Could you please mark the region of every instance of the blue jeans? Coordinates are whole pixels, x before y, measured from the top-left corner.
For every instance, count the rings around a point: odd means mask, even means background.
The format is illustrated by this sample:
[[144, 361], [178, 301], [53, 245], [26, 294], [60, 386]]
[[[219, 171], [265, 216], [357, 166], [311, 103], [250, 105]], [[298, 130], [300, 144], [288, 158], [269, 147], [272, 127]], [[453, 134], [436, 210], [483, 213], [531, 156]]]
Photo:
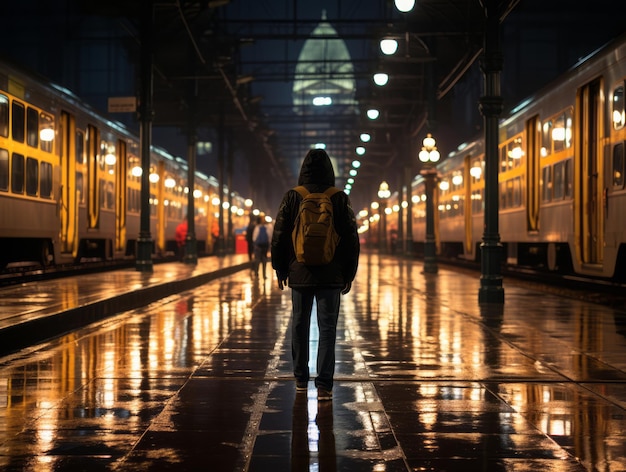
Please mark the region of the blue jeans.
[[316, 387], [332, 391], [335, 366], [335, 354], [336, 332], [340, 303], [341, 289], [337, 288], [312, 288], [292, 289], [292, 355], [295, 378], [299, 381], [309, 381], [309, 371], [308, 367], [309, 357], [310, 323], [313, 301], [316, 300], [317, 306], [317, 319], [319, 331], [319, 340], [317, 360], [317, 376], [315, 380]]

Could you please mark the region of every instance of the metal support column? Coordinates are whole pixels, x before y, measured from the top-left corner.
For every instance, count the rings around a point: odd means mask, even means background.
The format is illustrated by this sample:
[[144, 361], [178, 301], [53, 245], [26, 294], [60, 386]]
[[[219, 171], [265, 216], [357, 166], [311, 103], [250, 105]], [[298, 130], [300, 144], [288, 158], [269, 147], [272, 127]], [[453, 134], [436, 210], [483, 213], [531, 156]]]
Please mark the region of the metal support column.
[[225, 238], [227, 251], [226, 252], [230, 254], [235, 252], [235, 246], [234, 231], [232, 207], [233, 203], [233, 169], [235, 157], [234, 154], [234, 137], [232, 128], [230, 128], [227, 133], [228, 142], [227, 163], [226, 161], [227, 177], [228, 197], [227, 230]]
[[[195, 93], [190, 92], [190, 107], [188, 119], [188, 130], [187, 141], [188, 150], [187, 154], [188, 166], [188, 175], [187, 180], [188, 184], [187, 205], [187, 220], [188, 228], [185, 243], [185, 254], [183, 260], [184, 264], [189, 264], [196, 265], [198, 261], [197, 246], [197, 242], [195, 232], [195, 198], [194, 194], [197, 150], [197, 143], [198, 139], [196, 130], [195, 119], [195, 115], [197, 99], [195, 99]], [[195, 84], [193, 87], [195, 91]]]
[[435, 213], [434, 198], [434, 194], [436, 182], [437, 170], [431, 165], [427, 165], [420, 173], [425, 177], [426, 195], [426, 230], [424, 250], [424, 264], [423, 271], [426, 273], [438, 273], [438, 266], [436, 254], [436, 243], [434, 217]]
[[379, 204], [378, 208], [379, 216], [378, 225], [379, 223], [378, 232], [378, 248], [379, 254], [383, 254], [385, 252], [386, 238], [386, 226], [384, 209], [384, 205], [382, 199], [377, 203]]
[[494, 0], [488, 0], [485, 7], [486, 21], [486, 27], [484, 39], [484, 52], [481, 68], [484, 74], [485, 90], [485, 96], [480, 98], [480, 110], [484, 117], [485, 133], [485, 226], [481, 248], [481, 274], [479, 294], [479, 303], [504, 303], [504, 290], [502, 286], [501, 264], [502, 250], [499, 232], [499, 195], [498, 170], [499, 164], [498, 141], [498, 118], [503, 108], [500, 85], [500, 75], [503, 61], [500, 46], [500, 24], [497, 10], [498, 2]]
[[140, 218], [140, 230], [137, 241], [136, 264], [136, 271], [153, 272], [153, 267], [152, 257], [153, 245], [150, 229], [150, 183], [149, 178], [150, 172], [151, 138], [153, 111], [152, 107], [153, 93], [153, 59], [152, 54], [153, 32], [153, 5], [152, 0], [143, 0], [141, 5], [142, 11], [141, 36], [141, 89], [140, 112], [140, 151], [142, 172], [141, 179], [140, 205], [141, 209]]
[[392, 240], [392, 245], [391, 250], [394, 255], [403, 255], [404, 253], [403, 245], [404, 239], [404, 211], [405, 209], [402, 204], [406, 197], [406, 188], [403, 184], [402, 174], [400, 174], [397, 179], [398, 191], [398, 214], [397, 231], [395, 240]]
[[218, 170], [219, 214], [218, 222], [219, 228], [219, 234], [216, 242], [217, 246], [216, 254], [220, 257], [225, 256], [224, 222], [224, 210], [223, 206], [224, 200], [224, 172], [225, 150], [225, 123], [224, 104], [220, 103], [218, 134]]
[[[413, 190], [411, 186], [413, 182], [413, 168], [409, 165], [404, 168], [404, 181], [407, 187], [406, 204], [406, 240], [404, 244], [404, 250], [407, 257], [413, 257], [413, 196], [412, 194]], [[409, 146], [409, 156], [413, 155], [411, 146]]]

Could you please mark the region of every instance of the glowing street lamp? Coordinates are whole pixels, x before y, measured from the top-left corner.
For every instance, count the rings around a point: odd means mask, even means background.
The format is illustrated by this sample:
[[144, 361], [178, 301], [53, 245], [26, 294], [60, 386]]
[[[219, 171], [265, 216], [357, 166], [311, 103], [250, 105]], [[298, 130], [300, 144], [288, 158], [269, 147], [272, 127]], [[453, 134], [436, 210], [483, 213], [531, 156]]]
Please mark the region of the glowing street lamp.
[[438, 269], [436, 257], [436, 243], [434, 229], [434, 192], [437, 175], [437, 171], [434, 165], [440, 160], [440, 154], [436, 146], [436, 141], [429, 132], [424, 140], [422, 148], [418, 155], [419, 159], [424, 165], [420, 173], [425, 179], [426, 193], [426, 237], [424, 249], [424, 273], [437, 273]]
[[387, 245], [386, 208], [387, 199], [389, 198], [391, 194], [388, 183], [386, 181], [382, 181], [379, 187], [378, 193], [378, 197], [380, 201], [380, 210], [379, 212], [381, 220], [380, 219], [379, 234], [379, 249], [380, 253], [387, 253]]

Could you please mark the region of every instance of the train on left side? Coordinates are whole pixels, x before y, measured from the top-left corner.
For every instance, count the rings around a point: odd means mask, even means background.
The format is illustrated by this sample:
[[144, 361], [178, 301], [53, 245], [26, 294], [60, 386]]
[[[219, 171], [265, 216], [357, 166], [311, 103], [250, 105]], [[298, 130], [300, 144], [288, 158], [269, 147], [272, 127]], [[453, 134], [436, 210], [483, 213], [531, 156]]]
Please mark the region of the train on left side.
[[[139, 138], [122, 125], [107, 119], [67, 90], [5, 61], [0, 61], [0, 270], [12, 265], [39, 263], [44, 266], [99, 260], [134, 259], [140, 225], [142, 168], [139, 147]], [[187, 215], [188, 191], [187, 162], [153, 145], [150, 158], [150, 231], [153, 242], [153, 254], [158, 257], [175, 253], [175, 228]], [[194, 186], [195, 232], [199, 256], [211, 253], [218, 228], [216, 213], [219, 196], [219, 185], [216, 178], [196, 171]], [[244, 198], [232, 191], [229, 210], [240, 209], [231, 216], [232, 228], [246, 227], [248, 217], [243, 214]]]

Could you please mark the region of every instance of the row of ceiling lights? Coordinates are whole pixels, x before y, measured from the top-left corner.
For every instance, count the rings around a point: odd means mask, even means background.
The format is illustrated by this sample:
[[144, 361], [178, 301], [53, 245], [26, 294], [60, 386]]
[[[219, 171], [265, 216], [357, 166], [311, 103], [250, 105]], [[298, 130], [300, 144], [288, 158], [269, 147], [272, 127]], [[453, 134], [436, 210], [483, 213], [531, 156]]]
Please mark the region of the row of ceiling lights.
[[[398, 49], [398, 43], [396, 39], [386, 37], [382, 39], [379, 44], [381, 52], [386, 56], [394, 55]], [[358, 159], [352, 160], [349, 176], [344, 187], [344, 191], [349, 194], [351, 190], [358, 172], [361, 163]], [[395, 0], [395, 5], [398, 10], [403, 13], [410, 12], [413, 8], [415, 4], [415, 0]], [[373, 80], [376, 85], [380, 87], [385, 86], [389, 80], [389, 75], [382, 72], [378, 72], [373, 75]], [[315, 97], [313, 103], [316, 106], [328, 106], [332, 104], [332, 100], [328, 97]], [[380, 115], [380, 111], [375, 108], [369, 108], [366, 113], [367, 117], [372, 121], [378, 119]], [[362, 144], [355, 148], [356, 155], [362, 156], [366, 153], [366, 149]], [[360, 136], [361, 142], [365, 144], [371, 140], [371, 135], [363, 132]], [[312, 147], [325, 149], [326, 145], [322, 143], [317, 143]]]
[[[392, 56], [398, 51], [398, 44], [397, 39], [386, 37], [380, 40], [379, 46], [382, 53], [387, 56]], [[352, 167], [349, 172], [350, 177], [347, 179], [344, 191], [349, 194], [361, 163], [357, 158], [352, 163]], [[415, 7], [415, 0], [395, 0], [394, 3], [399, 12], [405, 13], [409, 12]], [[377, 86], [382, 87], [388, 83], [389, 79], [389, 75], [383, 72], [378, 72], [373, 75], [373, 81]], [[366, 113], [368, 119], [373, 121], [379, 118], [380, 114], [379, 110], [375, 108], [369, 108]], [[368, 143], [371, 139], [371, 135], [365, 132], [360, 134], [360, 139], [363, 144]], [[356, 155], [360, 156], [365, 155], [366, 149], [364, 145], [360, 145], [355, 148]], [[382, 185], [387, 183], [384, 181]]]

